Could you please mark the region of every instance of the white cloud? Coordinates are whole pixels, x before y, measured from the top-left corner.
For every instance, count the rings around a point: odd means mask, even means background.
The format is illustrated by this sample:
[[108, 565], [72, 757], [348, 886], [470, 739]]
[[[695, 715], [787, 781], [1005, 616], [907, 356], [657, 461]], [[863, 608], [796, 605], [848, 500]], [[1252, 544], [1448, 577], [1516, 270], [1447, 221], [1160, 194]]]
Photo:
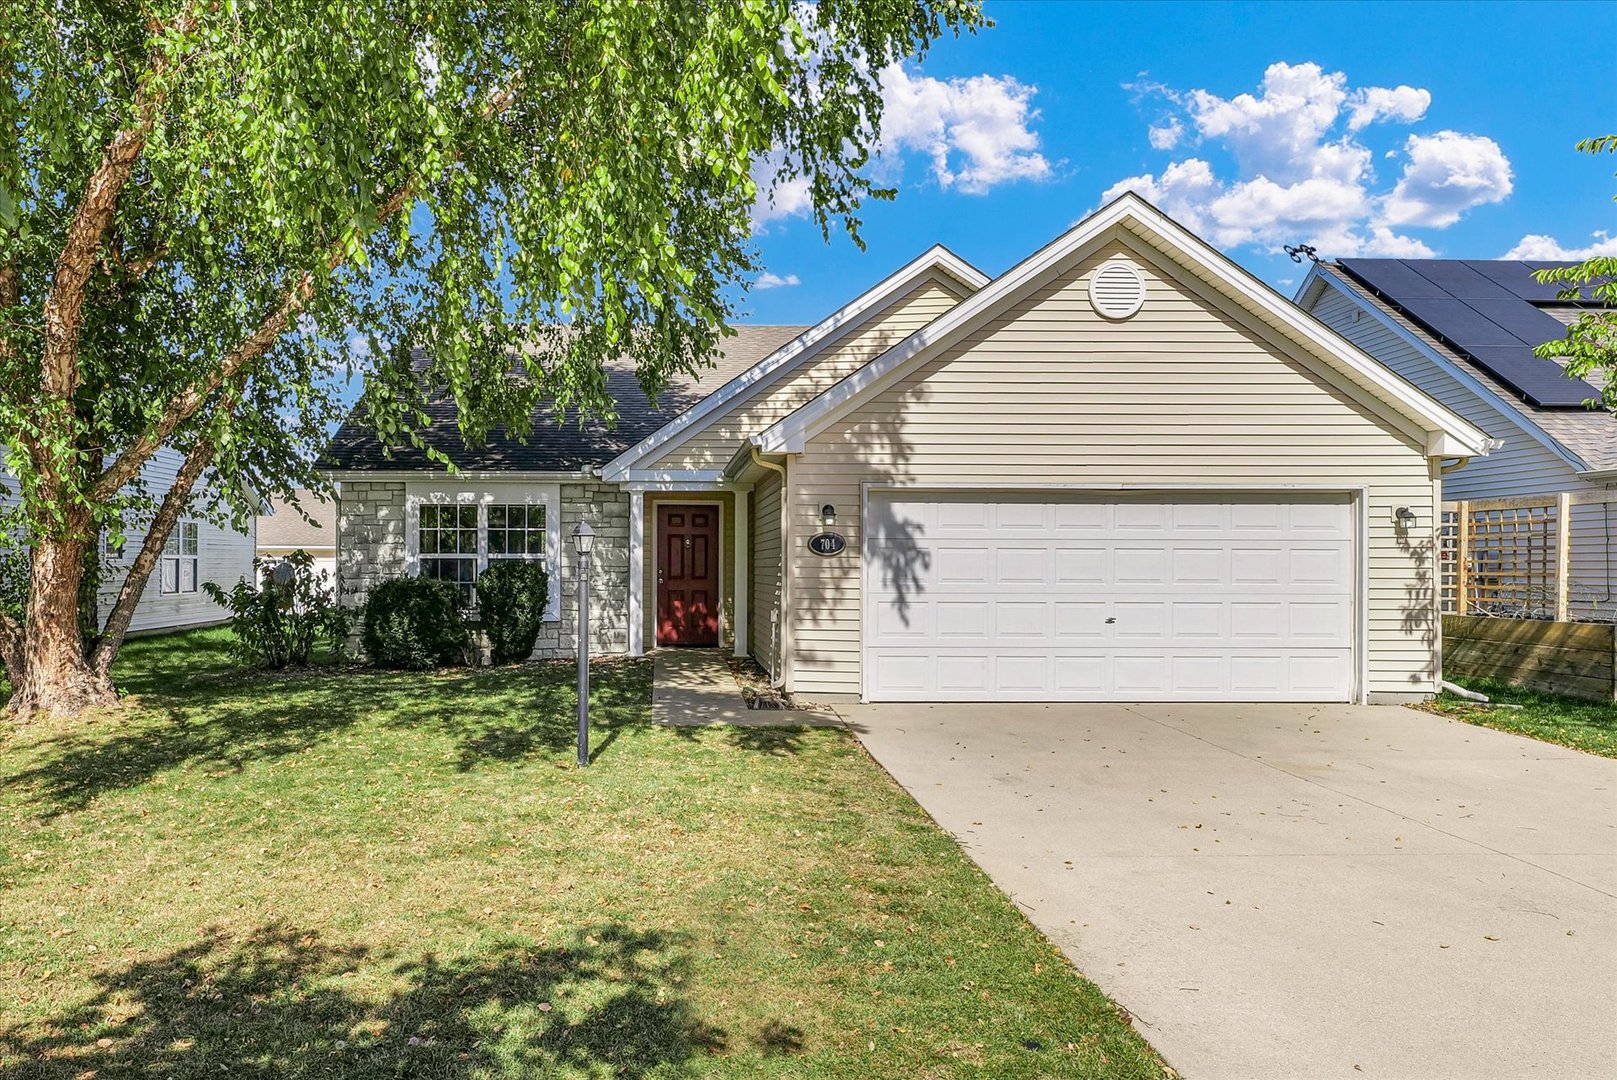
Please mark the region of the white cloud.
[[792, 287], [800, 284], [800, 278], [795, 274], [779, 275], [772, 272], [765, 272], [754, 282], [753, 287], [758, 290], [766, 290], [781, 287]]
[[1377, 121], [1397, 121], [1403, 123], [1412, 123], [1421, 119], [1431, 104], [1431, 94], [1427, 90], [1401, 85], [1395, 88], [1369, 87], [1350, 96], [1348, 126], [1351, 131], [1357, 131]]
[[[1125, 190], [1134, 190], [1219, 246], [1277, 246], [1290, 242], [1311, 242], [1326, 256], [1374, 255], [1428, 257], [1435, 253], [1424, 241], [1398, 232], [1399, 226], [1446, 228], [1475, 206], [1503, 200], [1511, 191], [1511, 168], [1498, 144], [1482, 136], [1445, 131], [1428, 136], [1410, 134], [1388, 157], [1405, 161], [1392, 189], [1378, 188], [1373, 152], [1360, 138], [1372, 123], [1412, 123], [1424, 117], [1432, 102], [1429, 91], [1409, 86], [1352, 88], [1343, 72], [1327, 72], [1316, 63], [1271, 63], [1256, 91], [1226, 98], [1204, 89], [1181, 92], [1160, 84], [1134, 83], [1125, 88], [1167, 100], [1178, 112], [1149, 126], [1148, 139], [1155, 149], [1175, 149], [1186, 142], [1204, 148], [1198, 155], [1169, 163], [1161, 172], [1121, 180], [1102, 195], [1105, 202]], [[1225, 150], [1234, 161], [1233, 175], [1221, 177], [1207, 146]]]
[[1443, 228], [1453, 224], [1470, 208], [1504, 200], [1513, 190], [1511, 166], [1498, 144], [1490, 138], [1444, 130], [1430, 136], [1410, 135], [1405, 144], [1406, 162], [1400, 179], [1384, 200], [1383, 215], [1388, 224]]
[[1030, 100], [1038, 90], [1010, 76], [980, 75], [944, 80], [912, 73], [901, 64], [893, 64], [881, 72], [883, 103], [881, 142], [883, 155], [905, 150], [925, 153], [930, 157], [932, 175], [942, 187], [978, 195], [1003, 182], [1044, 179], [1050, 175], [1051, 165], [1040, 151], [1040, 138], [1030, 125], [1039, 117]]
[[1165, 123], [1151, 126], [1148, 130], [1148, 138], [1151, 146], [1158, 150], [1170, 150], [1177, 146], [1184, 134], [1184, 126], [1178, 117], [1170, 117]]
[[1525, 235], [1509, 252], [1500, 257], [1508, 260], [1581, 261], [1600, 256], [1617, 256], [1617, 238], [1604, 231], [1597, 231], [1592, 234], [1592, 243], [1582, 247], [1566, 247], [1551, 236], [1540, 234]]
[[[1011, 76], [978, 75], [944, 80], [912, 72], [902, 64], [892, 64], [880, 72], [884, 113], [874, 155], [890, 170], [900, 170], [905, 154], [925, 154], [928, 172], [941, 188], [980, 195], [1005, 182], [1046, 180], [1054, 169], [1040, 149], [1041, 141], [1033, 126], [1040, 115], [1031, 102], [1038, 89]], [[807, 180], [789, 180], [770, 188], [780, 158], [771, 154], [755, 164], [753, 174], [759, 193], [752, 214], [755, 229], [773, 220], [809, 214], [813, 206]]]

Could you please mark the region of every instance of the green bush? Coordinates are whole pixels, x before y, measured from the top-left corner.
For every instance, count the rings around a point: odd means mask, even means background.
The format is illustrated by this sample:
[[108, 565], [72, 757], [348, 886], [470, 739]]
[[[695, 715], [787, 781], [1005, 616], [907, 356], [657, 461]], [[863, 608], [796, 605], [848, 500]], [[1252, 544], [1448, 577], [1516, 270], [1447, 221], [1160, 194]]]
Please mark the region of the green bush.
[[232, 650], [241, 661], [254, 666], [275, 669], [309, 664], [315, 645], [322, 642], [339, 654], [348, 632], [348, 621], [335, 604], [329, 573], [313, 569], [313, 558], [301, 549], [284, 558], [292, 573], [287, 581], [277, 580], [278, 558], [255, 558], [253, 565], [258, 587], [242, 579], [228, 593], [214, 582], [204, 582], [202, 587], [215, 602], [229, 609], [234, 638]]
[[469, 633], [461, 609], [459, 588], [448, 581], [422, 577], [402, 577], [383, 582], [371, 592], [364, 609], [362, 639], [371, 663], [381, 667], [414, 670], [464, 663]]
[[492, 662], [497, 664], [525, 660], [532, 654], [548, 599], [548, 575], [543, 565], [536, 561], [492, 561], [475, 582], [481, 625], [490, 642]]

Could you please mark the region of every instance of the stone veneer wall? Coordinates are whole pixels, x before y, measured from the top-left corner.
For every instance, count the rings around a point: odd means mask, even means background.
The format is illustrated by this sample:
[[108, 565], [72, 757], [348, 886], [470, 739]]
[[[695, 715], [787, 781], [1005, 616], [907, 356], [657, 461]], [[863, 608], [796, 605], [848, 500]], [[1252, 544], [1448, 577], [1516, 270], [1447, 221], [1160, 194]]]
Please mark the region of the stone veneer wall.
[[[591, 593], [591, 653], [626, 653], [628, 648], [628, 582], [629, 494], [613, 485], [590, 482], [574, 482], [561, 484], [561, 576], [550, 587], [559, 591], [560, 620], [542, 625], [533, 655], [538, 658], [575, 656], [577, 623], [576, 556], [570, 532], [585, 517], [597, 534], [592, 556]], [[398, 481], [343, 481], [338, 501], [338, 550], [337, 595], [342, 606], [358, 609], [377, 584], [405, 572], [405, 483]]]
[[406, 555], [405, 517], [405, 484], [400, 481], [344, 481], [340, 487], [337, 509], [338, 552], [337, 559], [337, 598], [342, 607], [361, 608], [372, 589], [383, 581], [404, 574]]

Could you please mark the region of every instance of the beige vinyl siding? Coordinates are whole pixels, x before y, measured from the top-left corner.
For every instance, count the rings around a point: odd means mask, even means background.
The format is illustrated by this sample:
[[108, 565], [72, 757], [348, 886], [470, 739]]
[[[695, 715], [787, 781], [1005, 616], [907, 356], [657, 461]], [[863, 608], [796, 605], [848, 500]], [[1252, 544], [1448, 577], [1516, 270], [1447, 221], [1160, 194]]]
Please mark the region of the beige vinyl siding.
[[[860, 484], [883, 483], [999, 486], [1082, 485], [1368, 488], [1368, 690], [1373, 694], [1429, 693], [1435, 689], [1435, 484], [1423, 445], [1165, 275], [1150, 257], [1128, 250], [1148, 281], [1146, 307], [1129, 321], [1111, 322], [1095, 314], [1087, 299], [1087, 275], [1105, 258], [1122, 252], [1115, 246], [1072, 266], [818, 435], [791, 465], [793, 687], [803, 695], [860, 693]], [[812, 531], [817, 506], [836, 503], [848, 552], [830, 559], [803, 557], [797, 534]], [[1417, 511], [1419, 526], [1405, 539], [1393, 527], [1393, 510], [1403, 504]]]
[[653, 464], [645, 467], [660, 469], [718, 469], [727, 463], [741, 440], [769, 426], [959, 303], [962, 296], [958, 285], [950, 285], [939, 279], [928, 279], [875, 314], [845, 338], [795, 368], [788, 366], [688, 437], [665, 451]]
[[754, 659], [773, 675], [778, 667], [775, 630], [780, 614], [780, 566], [781, 544], [780, 517], [782, 482], [778, 476], [772, 474], [754, 487], [751, 500], [750, 582], [752, 595], [749, 615], [750, 651]]
[[728, 646], [734, 642], [734, 584], [732, 566], [734, 496], [729, 490], [697, 493], [649, 493], [645, 495], [642, 597], [643, 601], [643, 640], [648, 648], [655, 645], [658, 596], [656, 584], [657, 565], [661, 550], [655, 535], [658, 505], [719, 504], [721, 508], [719, 533], [720, 623], [721, 645]]
[[[1481, 429], [1504, 441], [1504, 446], [1443, 477], [1443, 497], [1448, 500], [1503, 498], [1596, 490], [1564, 460], [1426, 354], [1360, 308], [1359, 301], [1327, 285], [1311, 309], [1313, 314], [1393, 371]], [[1574, 507], [1572, 522], [1572, 612], [1575, 618], [1612, 619], [1617, 583], [1610, 556], [1617, 551], [1617, 509], [1598, 504]]]

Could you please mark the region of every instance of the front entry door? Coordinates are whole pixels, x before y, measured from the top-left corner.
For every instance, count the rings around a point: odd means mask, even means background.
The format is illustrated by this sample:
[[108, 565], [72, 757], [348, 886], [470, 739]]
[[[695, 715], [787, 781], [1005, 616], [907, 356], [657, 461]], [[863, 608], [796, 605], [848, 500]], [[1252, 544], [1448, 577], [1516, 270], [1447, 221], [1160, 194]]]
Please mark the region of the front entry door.
[[718, 557], [719, 507], [708, 505], [657, 504], [657, 621], [655, 639], [658, 646], [717, 646], [719, 631], [719, 561]]

